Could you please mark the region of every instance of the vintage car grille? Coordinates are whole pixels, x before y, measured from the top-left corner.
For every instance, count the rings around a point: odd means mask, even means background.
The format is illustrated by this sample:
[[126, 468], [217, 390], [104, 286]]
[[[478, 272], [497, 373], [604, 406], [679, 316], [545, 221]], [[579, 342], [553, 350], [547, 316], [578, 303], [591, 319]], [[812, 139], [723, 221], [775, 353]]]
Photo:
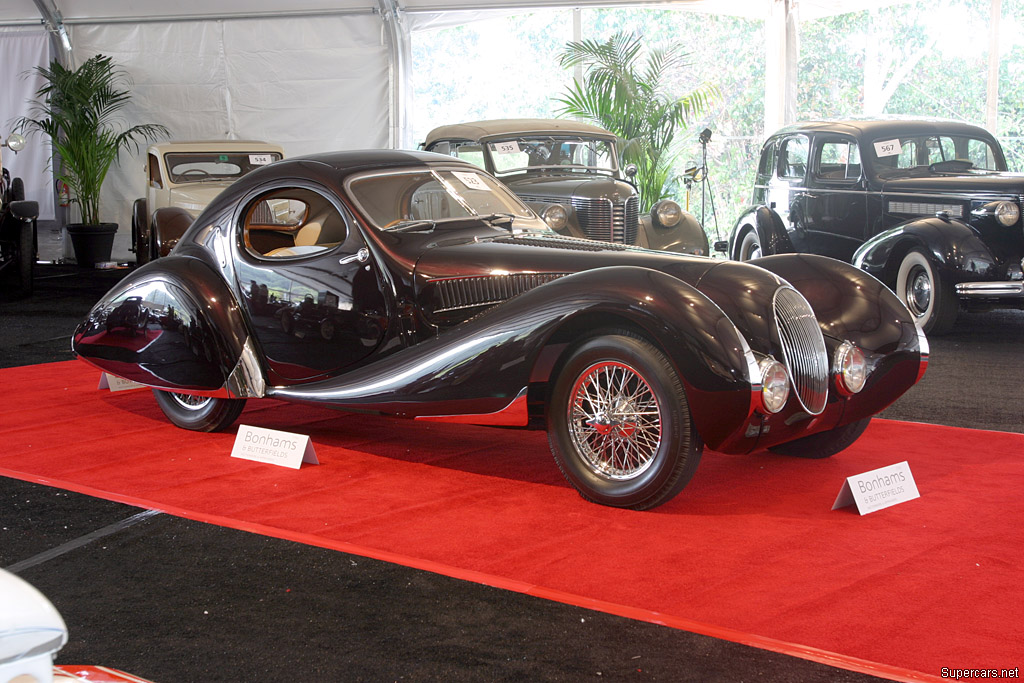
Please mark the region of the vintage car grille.
[[540, 285], [558, 279], [568, 273], [527, 273], [442, 279], [430, 281], [436, 288], [438, 304], [434, 313], [441, 313], [480, 306], [497, 304]]
[[589, 238], [603, 241], [635, 245], [638, 231], [638, 196], [631, 196], [621, 203], [602, 198], [572, 198], [572, 205], [577, 215], [580, 226]]
[[820, 414], [826, 406], [829, 375], [829, 363], [822, 333], [812, 309], [804, 297], [791, 287], [783, 286], [776, 291], [773, 306], [778, 339], [784, 363], [788, 370], [797, 396], [801, 404], [808, 413], [815, 415]]

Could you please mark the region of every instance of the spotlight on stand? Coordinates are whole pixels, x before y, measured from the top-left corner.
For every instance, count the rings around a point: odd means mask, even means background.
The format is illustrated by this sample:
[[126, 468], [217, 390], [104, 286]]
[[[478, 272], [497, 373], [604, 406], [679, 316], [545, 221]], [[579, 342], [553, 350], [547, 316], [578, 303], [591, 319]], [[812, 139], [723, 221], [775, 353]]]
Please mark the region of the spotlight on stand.
[[715, 230], [716, 240], [714, 247], [716, 251], [727, 251], [722, 245], [724, 244], [719, 231], [714, 203], [714, 199], [707, 168], [707, 146], [712, 136], [711, 128], [706, 128], [697, 136], [702, 148], [702, 154], [701, 167], [695, 168], [693, 174], [689, 176], [689, 168], [687, 172], [688, 176], [694, 180], [690, 182], [700, 182], [702, 199], [701, 212], [701, 226], [705, 227], [705, 202], [710, 201], [712, 216], [715, 222]]

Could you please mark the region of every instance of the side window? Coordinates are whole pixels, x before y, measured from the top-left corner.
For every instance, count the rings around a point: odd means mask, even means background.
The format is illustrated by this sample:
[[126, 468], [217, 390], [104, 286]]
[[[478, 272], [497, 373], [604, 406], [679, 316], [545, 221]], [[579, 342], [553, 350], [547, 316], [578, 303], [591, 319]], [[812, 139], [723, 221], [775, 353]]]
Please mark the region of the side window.
[[781, 145], [779, 153], [779, 177], [794, 179], [803, 179], [806, 174], [808, 155], [808, 139], [802, 135], [786, 139]]
[[861, 170], [859, 148], [856, 143], [848, 140], [827, 140], [821, 144], [815, 165], [815, 174], [817, 178], [826, 181], [855, 181], [859, 179]]
[[163, 185], [159, 165], [159, 161], [157, 156], [153, 154], [148, 154], [148, 165], [149, 185], [154, 188], [158, 189], [162, 189]]
[[773, 174], [773, 169], [775, 168], [777, 145], [777, 141], [770, 141], [763, 149], [757, 172], [757, 177], [755, 183], [762, 185], [766, 184]]
[[314, 191], [301, 188], [282, 188], [265, 193], [251, 202], [245, 210], [241, 227], [244, 244], [248, 252], [260, 258], [276, 259], [306, 256], [331, 249], [345, 240], [349, 231], [348, 221], [327, 198]]
[[459, 158], [475, 165], [481, 168], [485, 168], [484, 153], [480, 144], [468, 142], [463, 143], [457, 143], [453, 144], [453, 155]]

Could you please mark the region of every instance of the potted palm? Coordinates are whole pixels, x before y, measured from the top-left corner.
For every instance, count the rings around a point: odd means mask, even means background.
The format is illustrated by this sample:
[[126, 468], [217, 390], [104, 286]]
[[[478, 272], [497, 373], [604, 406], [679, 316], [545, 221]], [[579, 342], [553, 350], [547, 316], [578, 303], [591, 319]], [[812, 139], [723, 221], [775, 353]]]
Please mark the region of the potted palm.
[[641, 37], [618, 32], [606, 41], [587, 40], [568, 43], [559, 58], [563, 67], [583, 66], [583, 79], [573, 81], [563, 96], [555, 100], [562, 105], [560, 113], [596, 123], [619, 137], [622, 162], [637, 166], [635, 182], [641, 198], [641, 211], [648, 211], [655, 203], [669, 195], [675, 158], [673, 144], [677, 130], [703, 114], [720, 92], [713, 84], [703, 83], [691, 92], [681, 96], [669, 94], [669, 82], [672, 72], [688, 65], [688, 56], [679, 45], [658, 48], [645, 52]]
[[67, 225], [78, 265], [89, 266], [110, 259], [116, 223], [103, 223], [100, 219], [100, 190], [111, 165], [116, 162], [121, 151], [130, 148], [138, 149], [140, 142], [168, 135], [167, 128], [158, 124], [141, 124], [125, 128], [118, 115], [129, 103], [131, 98], [127, 73], [115, 65], [110, 57], [96, 54], [77, 69], [69, 69], [54, 60], [48, 67], [36, 67], [44, 82], [37, 92], [31, 116], [22, 118], [19, 125], [29, 132], [38, 131], [48, 136], [53, 143], [56, 179], [67, 185], [72, 200], [80, 209], [81, 223]]

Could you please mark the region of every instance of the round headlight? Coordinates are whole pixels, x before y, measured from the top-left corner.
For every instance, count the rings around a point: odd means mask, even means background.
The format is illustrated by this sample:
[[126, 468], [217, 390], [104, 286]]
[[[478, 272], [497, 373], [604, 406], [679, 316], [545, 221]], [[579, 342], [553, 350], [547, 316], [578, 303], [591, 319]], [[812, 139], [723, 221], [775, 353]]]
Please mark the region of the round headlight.
[[790, 384], [788, 374], [783, 364], [770, 358], [763, 358], [759, 364], [762, 376], [762, 387], [761, 391], [763, 408], [771, 413], [777, 413], [785, 406], [790, 390]]
[[658, 202], [652, 207], [652, 212], [658, 224], [663, 227], [673, 227], [679, 223], [682, 217], [682, 210], [679, 204], [675, 201], [666, 199]]
[[554, 230], [559, 230], [565, 227], [568, 221], [568, 212], [564, 206], [557, 204], [552, 204], [545, 209], [542, 215], [542, 218], [548, 226]]
[[1001, 225], [1009, 227], [1016, 224], [1020, 216], [1020, 210], [1016, 203], [1007, 201], [1002, 201], [997, 203], [995, 210], [995, 218]]
[[834, 369], [837, 387], [842, 394], [847, 395], [855, 394], [862, 390], [866, 382], [869, 372], [866, 359], [862, 351], [849, 341], [844, 341], [839, 347], [836, 352]]
[[25, 139], [21, 134], [12, 133], [4, 143], [8, 148], [15, 152], [17, 152], [23, 149], [26, 143]]

